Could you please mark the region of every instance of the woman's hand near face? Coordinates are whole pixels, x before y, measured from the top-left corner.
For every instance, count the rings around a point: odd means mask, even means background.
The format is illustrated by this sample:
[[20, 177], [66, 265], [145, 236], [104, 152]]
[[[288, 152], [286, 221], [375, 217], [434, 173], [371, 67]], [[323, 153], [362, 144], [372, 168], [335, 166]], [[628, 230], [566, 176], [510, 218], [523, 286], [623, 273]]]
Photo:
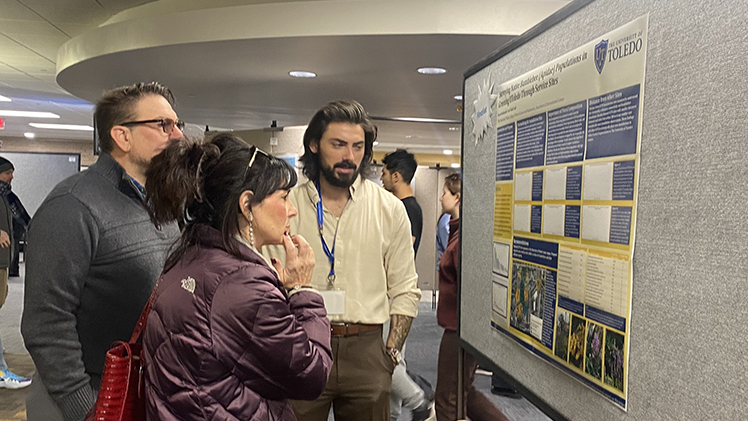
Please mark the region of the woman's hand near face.
[[281, 262], [273, 258], [272, 263], [279, 275], [280, 280], [286, 289], [290, 289], [297, 285], [304, 286], [310, 285], [315, 263], [313, 251], [307, 241], [300, 235], [295, 235], [292, 237], [288, 235], [283, 235], [283, 243], [286, 253], [286, 267], [282, 267]]

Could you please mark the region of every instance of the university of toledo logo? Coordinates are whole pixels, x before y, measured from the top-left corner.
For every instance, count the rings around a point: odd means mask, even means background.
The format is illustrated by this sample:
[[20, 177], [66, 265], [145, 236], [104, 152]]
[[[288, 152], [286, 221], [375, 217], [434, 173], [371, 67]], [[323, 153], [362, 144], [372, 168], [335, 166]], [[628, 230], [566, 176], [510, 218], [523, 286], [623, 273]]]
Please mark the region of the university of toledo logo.
[[608, 40], [601, 40], [601, 42], [596, 45], [594, 51], [594, 62], [597, 70], [600, 75], [603, 70], [607, 53]]

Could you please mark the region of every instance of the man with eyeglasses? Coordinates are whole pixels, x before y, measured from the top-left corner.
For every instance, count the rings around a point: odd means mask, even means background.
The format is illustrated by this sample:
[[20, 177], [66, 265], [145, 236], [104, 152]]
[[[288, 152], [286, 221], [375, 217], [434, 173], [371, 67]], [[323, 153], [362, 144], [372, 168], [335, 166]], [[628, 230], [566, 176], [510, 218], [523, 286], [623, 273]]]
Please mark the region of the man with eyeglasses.
[[[290, 234], [300, 234], [309, 240], [316, 259], [312, 284], [323, 296], [332, 327], [333, 366], [325, 391], [316, 401], [292, 401], [298, 421], [327, 421], [331, 405], [337, 421], [389, 421], [390, 395], [393, 370], [400, 360], [400, 353], [417, 311], [421, 293], [417, 286], [410, 222], [404, 206], [400, 200], [364, 177], [372, 158], [372, 149], [378, 130], [362, 106], [356, 101], [335, 101], [320, 109], [311, 120], [304, 136], [303, 171], [309, 181], [292, 189], [289, 197], [298, 210], [298, 215], [290, 221]], [[383, 342], [383, 323], [391, 320], [391, 327]]]
[[34, 361], [37, 372], [27, 399], [27, 420], [54, 420], [81, 421], [95, 403], [107, 350], [114, 341], [127, 341], [163, 267], [167, 250], [179, 236], [177, 225], [167, 225], [158, 231], [151, 222], [146, 209], [144, 191], [146, 170], [152, 158], [164, 149], [171, 139], [181, 138], [184, 125], [172, 108], [174, 97], [169, 89], [156, 82], [120, 87], [105, 93], [96, 106], [94, 116], [100, 141], [101, 153], [97, 162], [86, 171], [72, 176], [58, 184], [39, 207], [30, 224], [28, 236], [24, 306], [21, 328], [25, 343]]

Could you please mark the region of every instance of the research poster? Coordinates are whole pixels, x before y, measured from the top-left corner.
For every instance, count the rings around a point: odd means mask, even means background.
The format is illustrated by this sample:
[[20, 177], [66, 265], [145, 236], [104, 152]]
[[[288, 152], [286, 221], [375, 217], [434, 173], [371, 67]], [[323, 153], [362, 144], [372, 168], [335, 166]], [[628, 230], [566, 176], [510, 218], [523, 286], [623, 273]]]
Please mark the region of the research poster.
[[496, 111], [496, 149], [492, 289], [492, 326], [600, 393], [625, 410], [627, 399], [632, 276], [644, 85], [647, 44], [648, 16], [643, 16], [529, 72], [497, 86]]

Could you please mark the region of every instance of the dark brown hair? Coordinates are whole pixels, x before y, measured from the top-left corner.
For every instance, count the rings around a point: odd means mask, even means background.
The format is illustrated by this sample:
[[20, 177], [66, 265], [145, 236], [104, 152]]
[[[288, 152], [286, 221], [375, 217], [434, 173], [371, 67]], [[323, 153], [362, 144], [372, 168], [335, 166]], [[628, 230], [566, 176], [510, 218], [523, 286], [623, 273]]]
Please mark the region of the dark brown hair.
[[356, 124], [361, 126], [365, 135], [365, 151], [359, 173], [364, 176], [372, 158], [373, 150], [373, 144], [377, 137], [377, 128], [372, 121], [360, 103], [352, 100], [338, 100], [330, 103], [318, 111], [312, 118], [303, 136], [304, 153], [299, 160], [303, 167], [303, 172], [306, 177], [313, 181], [319, 180], [320, 172], [320, 164], [319, 155], [311, 151], [310, 147], [311, 141], [320, 141], [329, 124], [334, 122]]
[[445, 185], [452, 195], [456, 195], [461, 193], [461, 178], [459, 173], [452, 173], [445, 178]]
[[109, 153], [113, 150], [114, 142], [111, 136], [111, 129], [116, 125], [132, 120], [136, 118], [134, 114], [135, 105], [139, 100], [148, 95], [159, 95], [165, 98], [173, 108], [175, 102], [174, 97], [170, 89], [156, 82], [149, 83], [140, 83], [116, 88], [105, 92], [96, 105], [94, 113], [94, 118], [99, 139], [99, 147], [102, 152]]
[[[231, 134], [219, 134], [207, 143], [203, 144], [183, 139], [172, 139], [162, 153], [154, 157], [146, 173], [146, 199], [151, 217], [156, 226], [176, 220], [183, 229], [181, 239], [171, 252], [166, 263], [166, 270], [174, 266], [191, 246], [201, 246], [196, 227], [201, 224], [209, 225], [222, 233], [224, 246], [229, 253], [238, 257], [239, 253], [234, 239], [239, 232], [239, 200], [242, 193], [248, 190], [253, 192], [251, 204], [257, 204], [278, 190], [288, 190], [297, 183], [296, 171], [286, 162], [261, 152], [256, 154], [256, 147], [248, 145], [240, 138]], [[252, 166], [248, 168], [249, 161], [255, 156]]]

